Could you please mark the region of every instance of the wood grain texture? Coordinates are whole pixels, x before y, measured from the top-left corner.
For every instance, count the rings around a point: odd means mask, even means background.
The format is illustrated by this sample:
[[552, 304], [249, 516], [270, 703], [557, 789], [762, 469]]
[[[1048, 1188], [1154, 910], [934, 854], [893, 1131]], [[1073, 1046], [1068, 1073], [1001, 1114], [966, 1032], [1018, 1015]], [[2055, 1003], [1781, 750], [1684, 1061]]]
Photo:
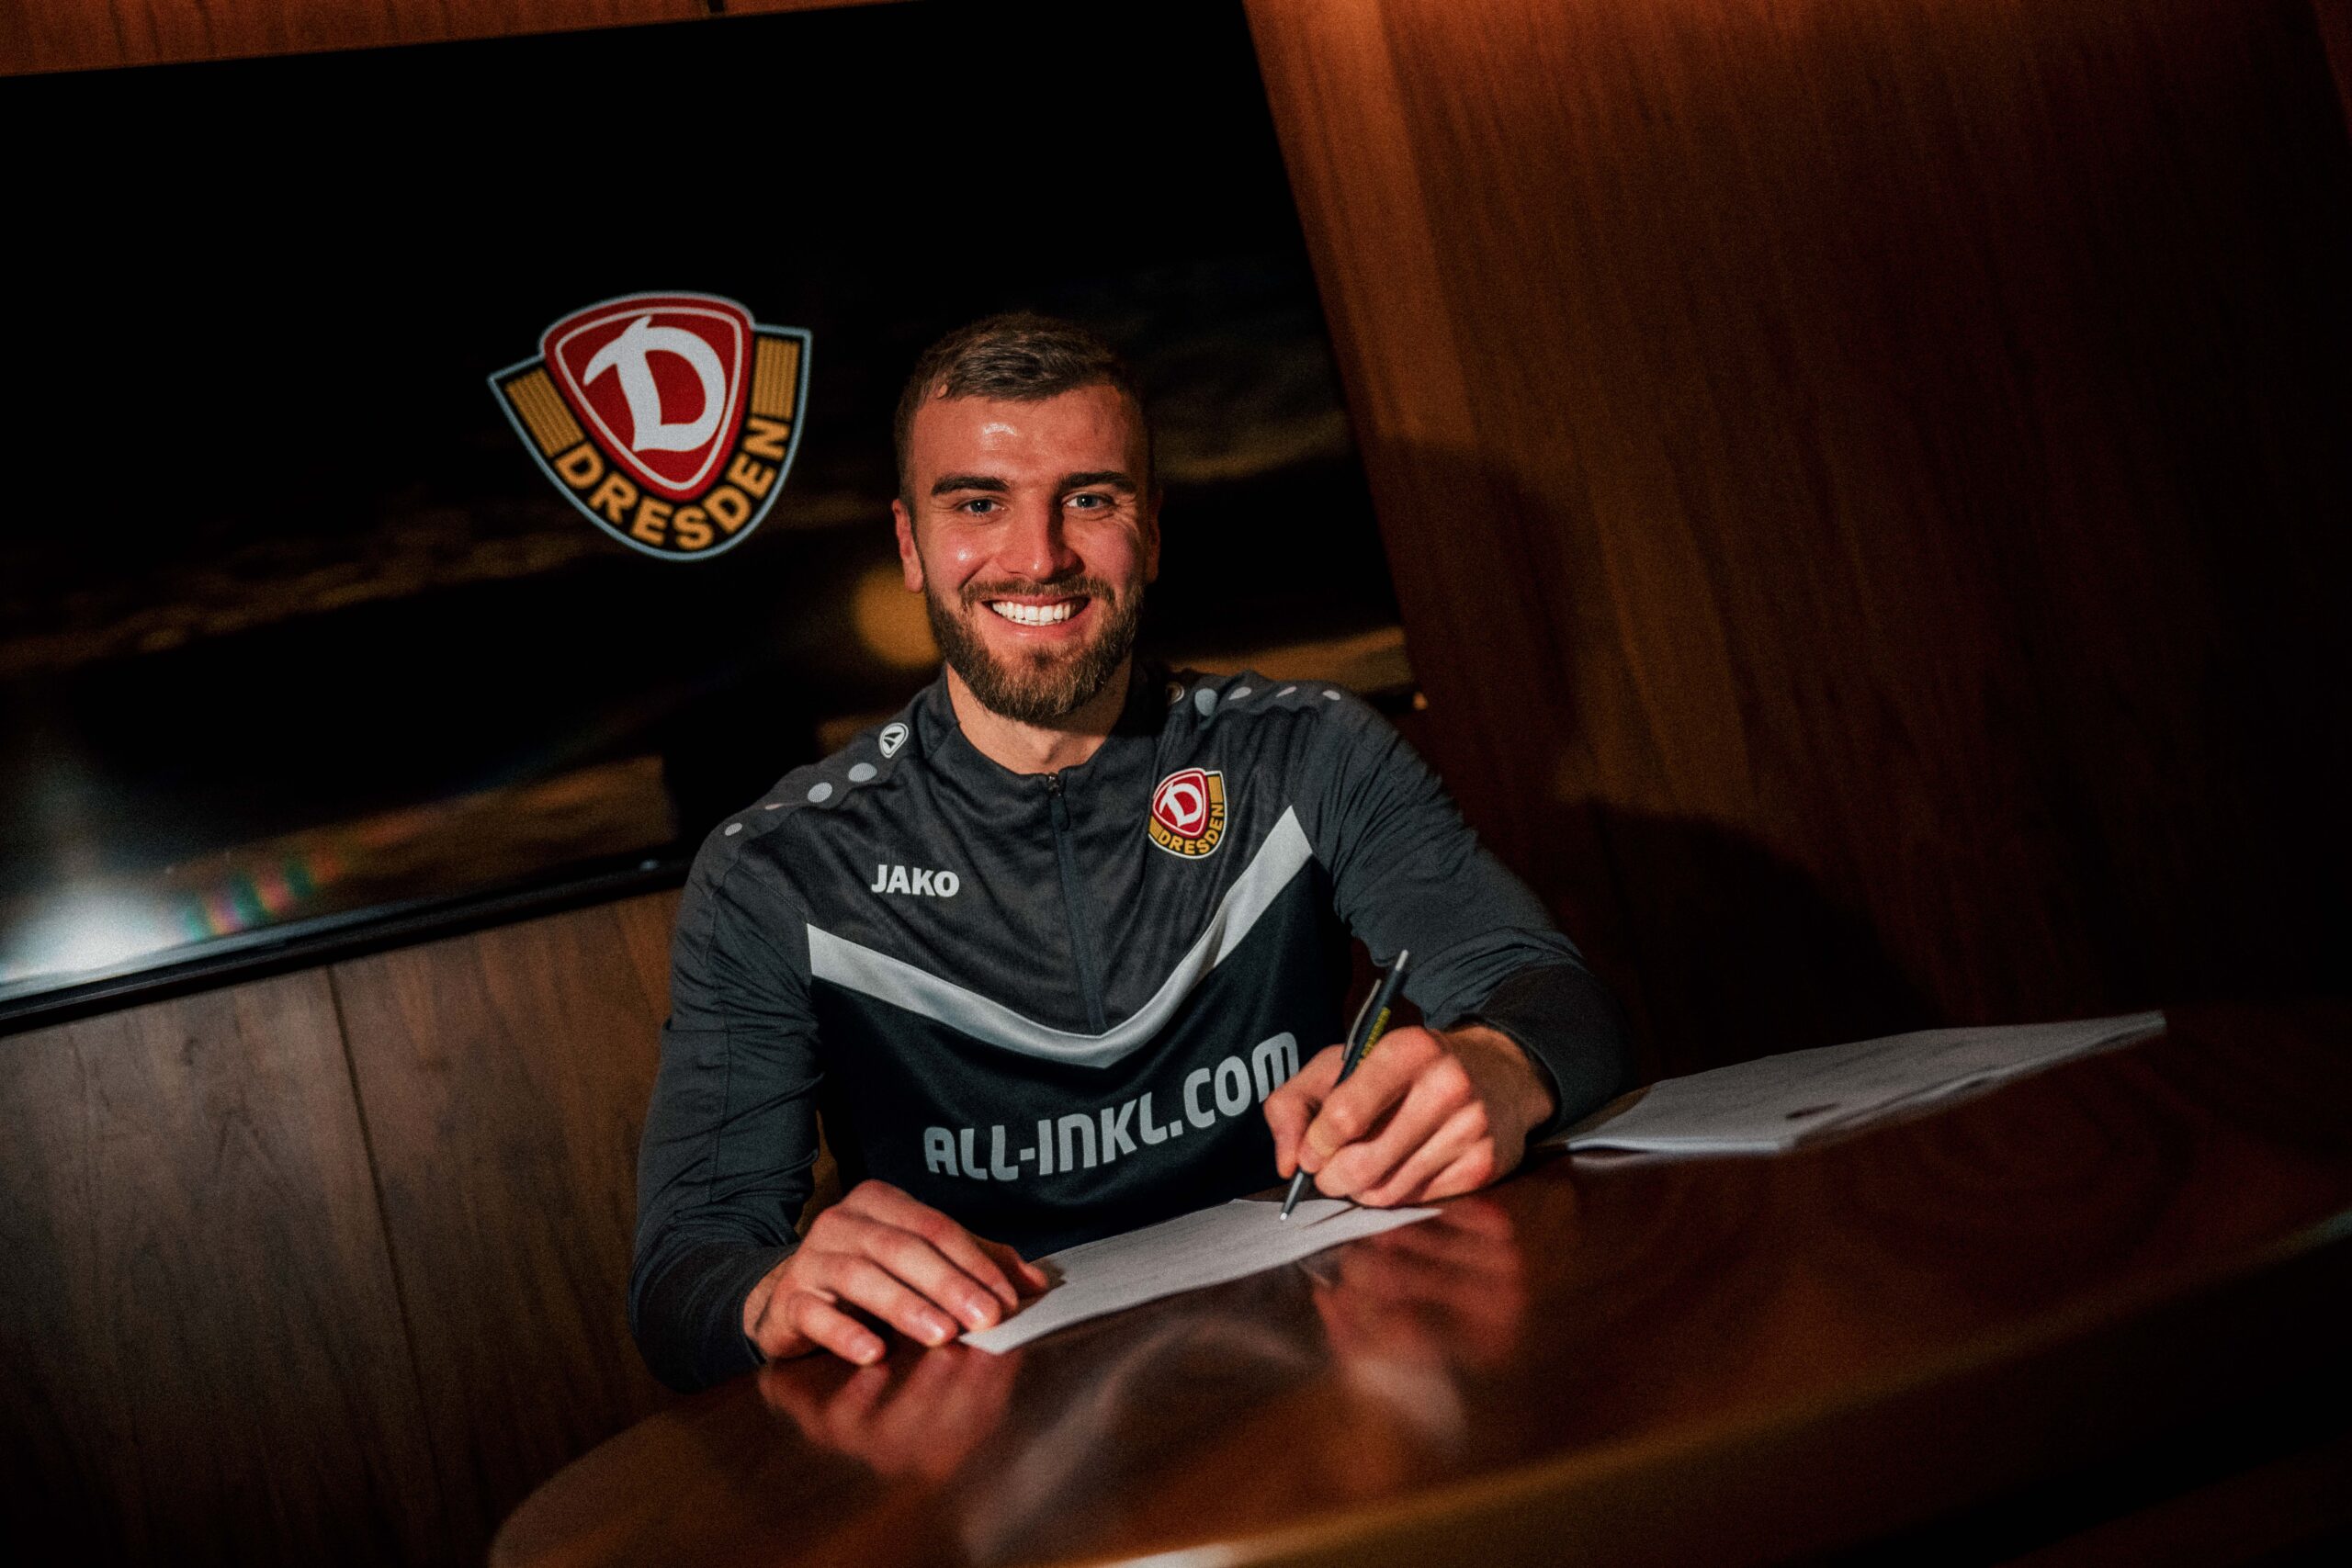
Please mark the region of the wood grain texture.
[[[1106, 1561], [1199, 1551], [1216, 1562], [1356, 1563], [1478, 1562], [1741, 1563], [1782, 1562], [1887, 1538], [2098, 1460], [2228, 1427], [2256, 1398], [2301, 1399], [2335, 1437], [2352, 1366], [2339, 1326], [2352, 1302], [2351, 1010], [2182, 1010], [2165, 1038], [2065, 1065], [1928, 1116], [1769, 1159], [1554, 1159], [1416, 1224], [1279, 1269], [1081, 1325], [1005, 1355], [899, 1346], [875, 1369], [806, 1358], [733, 1381], [639, 1426], [555, 1477], [503, 1529], [492, 1560], [506, 1568], [581, 1568], [650, 1561], [854, 1566]], [[2341, 1461], [2325, 1448], [2237, 1488], [2185, 1468], [2177, 1490], [2217, 1495], [2172, 1511], [2212, 1524], [2246, 1494], [2293, 1500], [2274, 1545], [2352, 1527], [2352, 1499], [2310, 1483]], [[2020, 1522], [2019, 1549], [2085, 1533], [2080, 1517]]]
[[706, 18], [718, 10], [738, 15], [866, 3], [873, 0], [726, 0], [716, 7], [707, 0], [0, 0], [0, 75], [316, 51]]
[[0, 1378], [8, 1389], [0, 1432], [0, 1506], [11, 1559], [19, 1562], [386, 1563], [440, 1561], [447, 1551], [421, 1406], [327, 981], [315, 971], [144, 1007], [0, 1041]]
[[644, 1371], [625, 1325], [625, 1297], [634, 1229], [636, 1154], [666, 1012], [667, 949], [676, 895], [662, 893], [342, 964], [333, 968], [406, 1311], [457, 1560], [476, 1562], [499, 1517], [563, 1462], [670, 1399]]
[[2352, 343], [2337, 283], [2352, 261], [2352, 156], [2309, 0], [1978, 3], [1957, 0], [1619, 0], [1568, 8], [1524, 0], [1250, 0], [1251, 25], [1384, 527], [1439, 762], [1476, 820], [1585, 940], [1654, 1038], [1654, 1072], [1917, 1024], [2116, 1010], [2156, 997], [2346, 989], [2348, 645], [2334, 596], [2352, 562], [2338, 514], [2352, 475]]

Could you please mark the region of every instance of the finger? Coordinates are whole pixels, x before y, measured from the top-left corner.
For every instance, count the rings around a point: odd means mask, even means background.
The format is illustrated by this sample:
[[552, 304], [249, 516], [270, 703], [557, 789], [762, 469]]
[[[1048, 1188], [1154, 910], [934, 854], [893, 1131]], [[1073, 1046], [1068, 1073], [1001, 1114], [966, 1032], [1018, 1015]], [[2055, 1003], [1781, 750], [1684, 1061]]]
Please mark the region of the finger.
[[[821, 1257], [808, 1277], [810, 1282], [832, 1292], [840, 1302], [870, 1314], [917, 1342], [929, 1346], [942, 1345], [957, 1334], [959, 1325], [927, 1291], [918, 1292], [893, 1265], [888, 1268], [872, 1253], [856, 1254], [828, 1254]], [[881, 1235], [905, 1235], [885, 1230]]]
[[[827, 1256], [872, 1259], [951, 1317], [958, 1325], [985, 1326], [1000, 1319], [1004, 1310], [996, 1288], [955, 1262], [925, 1235], [889, 1221], [865, 1213], [842, 1215], [823, 1240]], [[908, 1198], [902, 1207], [889, 1207], [886, 1212], [937, 1232], [952, 1246], [958, 1236], [988, 1275], [1001, 1281], [1003, 1273], [951, 1219]]]
[[1286, 1179], [1295, 1172], [1298, 1145], [1308, 1123], [1336, 1081], [1345, 1053], [1344, 1047], [1333, 1045], [1317, 1054], [1301, 1070], [1274, 1089], [1264, 1101], [1262, 1110], [1274, 1140], [1278, 1174]]
[[1397, 1031], [1361, 1061], [1353, 1075], [1333, 1088], [1308, 1125], [1299, 1158], [1305, 1168], [1317, 1174], [1339, 1150], [1371, 1134], [1384, 1114], [1404, 1099], [1411, 1085], [1437, 1050], [1425, 1031]]
[[1481, 1145], [1492, 1151], [1492, 1131], [1484, 1103], [1474, 1101], [1454, 1104], [1436, 1129], [1364, 1192], [1360, 1201], [1373, 1206], [1392, 1206], [1421, 1196], [1428, 1181]]
[[1430, 1201], [1474, 1190], [1503, 1175], [1490, 1146], [1482, 1144], [1475, 1146], [1399, 1201], [1413, 1202]]
[[788, 1299], [782, 1314], [791, 1330], [814, 1344], [858, 1366], [870, 1366], [880, 1359], [887, 1349], [878, 1337], [838, 1308], [811, 1292], [796, 1291]]
[[1464, 1146], [1463, 1114], [1470, 1111], [1478, 1130], [1484, 1130], [1484, 1109], [1472, 1100], [1468, 1076], [1451, 1056], [1441, 1056], [1423, 1069], [1385, 1124], [1373, 1136], [1342, 1149], [1327, 1161], [1317, 1181], [1328, 1190], [1369, 1203], [1394, 1201], [1401, 1170], [1417, 1162], [1426, 1172], [1443, 1168]]
[[1042, 1293], [1051, 1284], [1051, 1278], [1043, 1269], [1023, 1258], [1014, 1248], [1005, 1244], [975, 1237], [976, 1242], [1005, 1270], [1024, 1301]]
[[780, 1282], [767, 1296], [757, 1316], [747, 1325], [747, 1336], [763, 1355], [772, 1361], [803, 1355], [814, 1347], [806, 1341], [790, 1323], [788, 1310], [796, 1287]]
[[1470, 1191], [1496, 1179], [1508, 1168], [1501, 1163], [1490, 1126], [1482, 1115], [1474, 1120], [1464, 1117], [1450, 1125], [1427, 1152], [1429, 1157], [1409, 1162], [1385, 1183], [1380, 1196], [1382, 1207], [1423, 1202]]
[[[978, 1239], [947, 1215], [888, 1185], [876, 1182], [869, 1201], [872, 1218], [913, 1236], [961, 1280], [950, 1278], [933, 1264], [908, 1253], [910, 1266], [922, 1270], [924, 1278], [904, 1272], [893, 1262], [892, 1269], [974, 1328], [998, 1322], [1002, 1308], [1016, 1306], [1021, 1298], [1004, 1269], [978, 1245]], [[982, 1299], [972, 1301], [975, 1286]]]

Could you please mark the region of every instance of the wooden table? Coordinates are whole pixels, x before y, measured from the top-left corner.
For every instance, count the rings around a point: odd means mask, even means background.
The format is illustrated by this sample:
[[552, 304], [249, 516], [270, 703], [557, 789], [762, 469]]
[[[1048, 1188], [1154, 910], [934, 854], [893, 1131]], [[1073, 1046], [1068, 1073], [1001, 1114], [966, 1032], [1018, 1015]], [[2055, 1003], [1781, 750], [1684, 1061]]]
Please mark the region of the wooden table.
[[493, 1563], [986, 1564], [1112, 1561], [1166, 1552], [1173, 1563], [1760, 1562], [1832, 1551], [1915, 1561], [2229, 1561], [2352, 1527], [2352, 1450], [2343, 1438], [2352, 1323], [2352, 1007], [2175, 1010], [2166, 1036], [2064, 1066], [1939, 1112], [1778, 1158], [1553, 1157], [1424, 1223], [1272, 1272], [1084, 1325], [1008, 1355], [902, 1348], [872, 1370], [807, 1359], [735, 1381], [625, 1432], [552, 1478], [506, 1523]]

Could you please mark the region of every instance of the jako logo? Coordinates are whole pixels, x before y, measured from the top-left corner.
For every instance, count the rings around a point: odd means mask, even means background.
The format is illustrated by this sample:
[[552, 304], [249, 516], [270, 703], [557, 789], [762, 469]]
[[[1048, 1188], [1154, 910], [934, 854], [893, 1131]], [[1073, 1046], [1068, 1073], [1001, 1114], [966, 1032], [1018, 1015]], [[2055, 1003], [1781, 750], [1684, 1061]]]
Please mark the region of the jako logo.
[[902, 722], [892, 722], [885, 727], [878, 734], [878, 748], [883, 758], [887, 760], [894, 756], [903, 744], [909, 733], [907, 725]]
[[1153, 842], [1167, 852], [1187, 858], [1198, 858], [1212, 854], [1221, 841], [1227, 814], [1221, 771], [1193, 768], [1170, 774], [1154, 788], [1147, 830]]
[[868, 890], [876, 893], [903, 894], [953, 897], [959, 892], [960, 881], [956, 874], [945, 870], [913, 869], [901, 865], [877, 864], [876, 881]]
[[667, 558], [691, 559], [719, 554], [749, 535], [774, 504], [796, 452], [811, 337], [805, 330], [758, 325], [735, 300], [698, 294], [642, 294], [605, 300], [555, 322], [542, 335], [540, 355], [490, 378], [502, 405], [548, 477], [583, 515], [632, 549]]

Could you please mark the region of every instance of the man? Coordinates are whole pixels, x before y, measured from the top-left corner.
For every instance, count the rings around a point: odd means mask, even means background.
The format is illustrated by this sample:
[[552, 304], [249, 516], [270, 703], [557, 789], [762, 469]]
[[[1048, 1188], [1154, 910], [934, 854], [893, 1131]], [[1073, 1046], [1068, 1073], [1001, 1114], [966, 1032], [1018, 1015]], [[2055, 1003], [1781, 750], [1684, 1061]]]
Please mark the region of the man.
[[[924, 595], [945, 669], [896, 719], [784, 781], [707, 840], [680, 907], [662, 1066], [645, 1131], [630, 1321], [650, 1366], [675, 1387], [704, 1385], [768, 1359], [822, 1349], [866, 1364], [886, 1352], [876, 1325], [930, 1345], [998, 1320], [1046, 1282], [1025, 1258], [1259, 1190], [1303, 1166], [1324, 1193], [1386, 1205], [1469, 1191], [1515, 1167], [1531, 1134], [1566, 1123], [1613, 1093], [1624, 1063], [1619, 1015], [1535, 899], [1477, 845], [1427, 769], [1369, 708], [1322, 684], [1140, 672], [1130, 649], [1160, 542], [1149, 434], [1126, 370], [1098, 339], [1060, 322], [1022, 315], [986, 320], [933, 345], [911, 376], [897, 418], [900, 493], [893, 507], [906, 587]], [[1345, 921], [1383, 962], [1413, 952], [1407, 993], [1438, 1028], [1394, 1030], [1347, 1084], [1337, 1087]], [[794, 1245], [821, 1111], [849, 1192]]]

